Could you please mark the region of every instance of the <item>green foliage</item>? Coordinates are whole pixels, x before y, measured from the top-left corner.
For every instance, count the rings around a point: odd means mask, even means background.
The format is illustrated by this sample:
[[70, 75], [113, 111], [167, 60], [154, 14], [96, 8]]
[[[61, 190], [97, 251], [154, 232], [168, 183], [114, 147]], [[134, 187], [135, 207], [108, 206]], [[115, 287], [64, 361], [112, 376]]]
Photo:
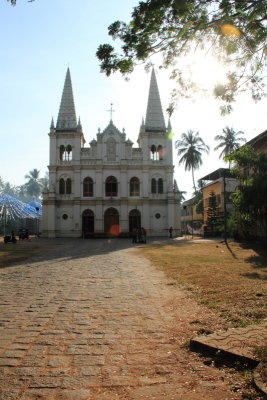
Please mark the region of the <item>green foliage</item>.
[[226, 157], [229, 161], [234, 161], [238, 166], [233, 170], [233, 174], [239, 179], [240, 183], [231, 197], [239, 223], [239, 226], [246, 237], [255, 236], [259, 231], [261, 236], [267, 237], [267, 162], [267, 156], [264, 154], [259, 154], [250, 145], [245, 145], [234, 153]]
[[202, 214], [203, 216], [204, 212], [204, 208], [203, 199], [201, 199], [197, 202], [196, 207], [196, 213], [198, 214]]
[[108, 29], [110, 37], [121, 42], [120, 54], [113, 46], [108, 44], [100, 45], [97, 51], [97, 56], [101, 63], [101, 69], [109, 76], [111, 72], [120, 71], [123, 75], [132, 71], [136, 64], [145, 62], [152, 56], [160, 53], [162, 57], [162, 67], [174, 67], [172, 76], [176, 81], [176, 96], [187, 96], [189, 91], [196, 88], [195, 83], [184, 79], [184, 72], [179, 61], [193, 49], [200, 49], [206, 52], [210, 51], [224, 66], [228, 78], [226, 83], [217, 85], [214, 89], [214, 95], [225, 102], [221, 112], [226, 113], [231, 111], [230, 103], [234, 101], [237, 93], [244, 90], [250, 92], [253, 99], [258, 100], [265, 95], [264, 75], [263, 71], [266, 65], [266, 47], [267, 33], [266, 26], [267, 2], [260, 0], [233, 1], [221, 0], [148, 0], [140, 2], [133, 10], [130, 22], [117, 21], [110, 25]]
[[[11, 3], [11, 5], [15, 6], [17, 4], [17, 0], [6, 0]], [[36, 0], [28, 0], [28, 2], [32, 2]]]
[[206, 145], [203, 140], [199, 135], [199, 132], [194, 133], [194, 131], [190, 130], [186, 133], [182, 133], [181, 140], [177, 140], [175, 143], [175, 147], [177, 150], [177, 155], [181, 157], [178, 164], [184, 164], [185, 170], [192, 171], [192, 175], [194, 190], [196, 192], [196, 188], [194, 176], [194, 170], [198, 169], [202, 164], [202, 154], [204, 153], [208, 154], [209, 150], [209, 146]]
[[[233, 128], [229, 128], [227, 125], [223, 130], [223, 135], [219, 135], [215, 136], [215, 140], [219, 141], [220, 142], [214, 149], [215, 151], [220, 149], [221, 150], [222, 150], [219, 156], [219, 158], [223, 158], [231, 154], [239, 148], [242, 142], [245, 142], [245, 139], [239, 136], [244, 134], [245, 133], [241, 131], [235, 132]], [[230, 160], [229, 162], [229, 168], [230, 166]]]
[[40, 171], [36, 169], [32, 169], [34, 170], [29, 171], [29, 174], [25, 175], [25, 179], [28, 179], [28, 182], [24, 185], [26, 185], [26, 189], [29, 195], [34, 196], [37, 198], [39, 197], [41, 193], [43, 188], [42, 181], [39, 175], [40, 175]]
[[233, 214], [227, 218], [227, 231], [230, 237], [236, 238], [236, 237], [238, 233], [238, 221], [235, 214]]
[[218, 206], [216, 196], [213, 190], [212, 192], [211, 190], [210, 195], [208, 200], [207, 219], [207, 226], [214, 234], [217, 230], [218, 218]]
[[41, 196], [43, 190], [48, 184], [48, 174], [41, 178], [39, 177], [40, 171], [34, 169], [28, 173], [25, 177], [29, 181], [24, 184], [19, 186], [13, 185], [8, 182], [5, 182], [0, 176], [0, 195], [8, 194], [21, 200], [22, 201], [27, 202], [31, 201], [34, 195], [37, 199]]
[[22, 187], [13, 185], [8, 182], [4, 182], [4, 181], [1, 176], [0, 179], [0, 195], [7, 194], [8, 194], [15, 197], [20, 198], [21, 198], [21, 188]]

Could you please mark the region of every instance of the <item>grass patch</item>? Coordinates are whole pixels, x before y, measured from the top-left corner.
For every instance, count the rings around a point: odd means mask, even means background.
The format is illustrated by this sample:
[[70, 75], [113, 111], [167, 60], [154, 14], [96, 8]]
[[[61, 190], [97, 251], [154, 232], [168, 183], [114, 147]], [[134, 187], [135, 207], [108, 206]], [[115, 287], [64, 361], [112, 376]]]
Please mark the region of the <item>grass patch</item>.
[[210, 308], [227, 322], [225, 327], [237, 327], [260, 322], [267, 316], [267, 251], [261, 247], [245, 246], [239, 243], [231, 242], [227, 244], [217, 241], [189, 242], [176, 241], [171, 244], [156, 242], [139, 249], [143, 255], [150, 259], [154, 264], [165, 272], [167, 276], [180, 284], [194, 294], [200, 303]]

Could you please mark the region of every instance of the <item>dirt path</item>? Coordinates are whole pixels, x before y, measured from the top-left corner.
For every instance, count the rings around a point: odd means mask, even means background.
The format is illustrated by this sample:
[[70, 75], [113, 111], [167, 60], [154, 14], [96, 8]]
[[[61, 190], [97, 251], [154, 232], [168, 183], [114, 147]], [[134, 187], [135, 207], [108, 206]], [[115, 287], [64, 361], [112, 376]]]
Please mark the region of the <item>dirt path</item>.
[[207, 366], [196, 354], [190, 353], [184, 345], [193, 334], [197, 323], [212, 318], [208, 311], [198, 306], [186, 293], [171, 284], [161, 272], [148, 263], [127, 240], [86, 240], [56, 240], [53, 249], [45, 256], [40, 256], [28, 262], [2, 270], [0, 277], [1, 292], [0, 299], [1, 320], [0, 337], [1, 399], [93, 400], [138, 399], [177, 400], [181, 399], [196, 400], [206, 399], [215, 400], [242, 399], [238, 393], [232, 391], [231, 376], [211, 366]]

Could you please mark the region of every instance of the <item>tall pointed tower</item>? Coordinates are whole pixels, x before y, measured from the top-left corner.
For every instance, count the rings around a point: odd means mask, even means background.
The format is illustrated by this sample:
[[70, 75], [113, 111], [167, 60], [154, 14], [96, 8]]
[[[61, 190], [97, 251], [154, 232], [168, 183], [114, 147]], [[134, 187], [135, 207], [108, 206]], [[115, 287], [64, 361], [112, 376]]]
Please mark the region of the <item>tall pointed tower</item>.
[[161, 232], [161, 234], [171, 226], [177, 231], [179, 231], [179, 213], [177, 196], [174, 190], [174, 181], [173, 176], [174, 170], [173, 161], [172, 144], [171, 125], [169, 120], [166, 128], [156, 76], [154, 68], [151, 75], [145, 122], [142, 121], [139, 134], [138, 141], [139, 146], [142, 150], [143, 156], [143, 163], [148, 165], [147, 171], [144, 166], [143, 176], [147, 176], [150, 183], [147, 187], [146, 192], [149, 198], [150, 205], [150, 209], [154, 211], [155, 215], [165, 215], [164, 219], [158, 218], [152, 219], [151, 227], [154, 232]]
[[[44, 225], [43, 229], [47, 237], [55, 237], [57, 230], [61, 229], [60, 225], [57, 228], [56, 205], [57, 195], [61, 194], [61, 199], [65, 199], [66, 207], [72, 207], [71, 215], [75, 213], [75, 208], [72, 204], [76, 198], [80, 196], [80, 170], [74, 166], [80, 165], [80, 159], [81, 149], [84, 145], [85, 141], [80, 120], [77, 122], [70, 71], [68, 67], [65, 80], [59, 110], [56, 126], [54, 124], [54, 120], [52, 119], [49, 136], [50, 138], [49, 181], [49, 185], [48, 192], [44, 194], [44, 214], [47, 214], [47, 218], [44, 218]], [[67, 230], [72, 228], [67, 226], [70, 221], [64, 221]]]
[[77, 124], [75, 108], [73, 94], [70, 71], [68, 67], [67, 71], [63, 91], [58, 116], [56, 127], [58, 130], [71, 129], [77, 129]]
[[60, 161], [70, 161], [74, 164], [79, 161], [81, 148], [83, 147], [85, 142], [80, 121], [77, 123], [71, 77], [69, 68], [68, 67], [65, 79], [59, 110], [56, 126], [54, 126], [54, 122], [52, 121], [49, 134], [50, 138], [50, 166], [56, 165], [59, 166]]
[[145, 123], [146, 130], [149, 132], [165, 132], [166, 128], [163, 114], [161, 102], [158, 87], [154, 68], [153, 68], [150, 81], [149, 95], [148, 98], [147, 109]]
[[[151, 75], [149, 91], [145, 121], [143, 121], [139, 131], [138, 144], [142, 148], [145, 160], [162, 158], [163, 153], [165, 161], [172, 165], [173, 160], [172, 157], [172, 140], [170, 140], [169, 135], [170, 123], [166, 129], [159, 91], [154, 68], [153, 67]], [[160, 154], [158, 153], [158, 149], [162, 149]]]

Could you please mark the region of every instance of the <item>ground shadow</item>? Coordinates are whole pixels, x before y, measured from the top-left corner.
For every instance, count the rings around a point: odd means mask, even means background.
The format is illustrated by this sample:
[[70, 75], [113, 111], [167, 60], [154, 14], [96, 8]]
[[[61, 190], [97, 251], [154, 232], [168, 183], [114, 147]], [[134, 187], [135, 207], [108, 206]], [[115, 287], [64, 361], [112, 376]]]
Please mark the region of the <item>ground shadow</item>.
[[[68, 260], [87, 258], [93, 256], [101, 255], [110, 253], [125, 249], [142, 247], [146, 244], [133, 244], [131, 238], [115, 238], [97, 239], [67, 238], [57, 238], [53, 239], [41, 238], [35, 238], [28, 242], [19, 242], [15, 245], [0, 243], [0, 258], [5, 249], [12, 249], [11, 256], [18, 256], [12, 260], [6, 262], [1, 260], [0, 265], [0, 270], [15, 267], [19, 265], [31, 265], [29, 264], [43, 261], [46, 262], [58, 260], [59, 264], [66, 262]], [[148, 238], [147, 244], [159, 243], [159, 240], [162, 244], [168, 239], [164, 238]], [[18, 255], [24, 248], [25, 250], [25, 256]]]
[[267, 245], [262, 242], [243, 242], [245, 243], [240, 243], [240, 246], [245, 249], [249, 249], [253, 250], [254, 254], [254, 255], [250, 256], [245, 259], [245, 261], [251, 264], [251, 267], [259, 271], [246, 274], [243, 274], [243, 276], [246, 276], [251, 279], [260, 279], [267, 280], [267, 250], [266, 246]]
[[226, 246], [226, 247], [232, 256], [233, 258], [237, 259], [237, 257], [230, 246], [228, 242], [226, 242], [228, 241], [224, 242]]

